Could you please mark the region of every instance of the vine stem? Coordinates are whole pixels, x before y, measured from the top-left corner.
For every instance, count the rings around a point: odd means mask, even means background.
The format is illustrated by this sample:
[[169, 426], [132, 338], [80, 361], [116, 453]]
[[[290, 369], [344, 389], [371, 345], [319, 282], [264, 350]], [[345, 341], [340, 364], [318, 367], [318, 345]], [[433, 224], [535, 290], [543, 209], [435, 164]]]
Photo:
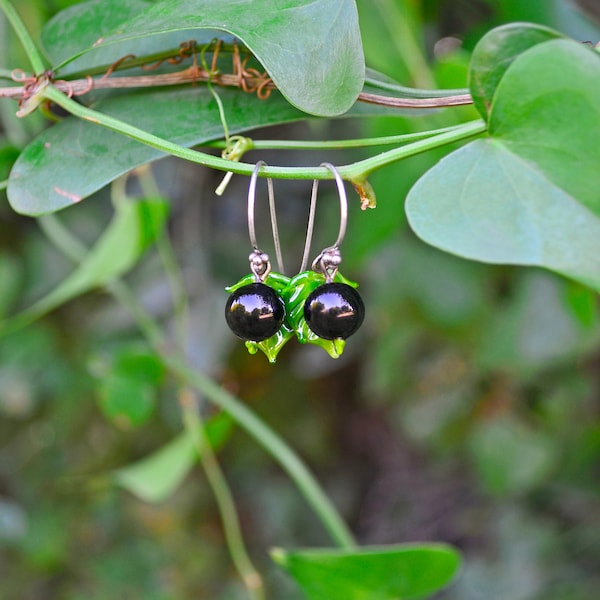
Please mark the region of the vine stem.
[[[122, 121], [83, 106], [72, 100], [50, 85], [42, 92], [45, 98], [54, 102], [77, 117], [117, 132], [174, 156], [215, 169], [248, 176], [252, 174], [255, 165], [228, 160], [184, 147], [149, 133]], [[338, 167], [338, 171], [343, 178], [354, 183], [362, 183], [372, 171], [397, 161], [443, 145], [462, 140], [484, 132], [487, 126], [483, 120], [478, 120], [467, 123], [447, 132], [404, 146], [397, 148], [349, 165]], [[258, 176], [276, 178], [299, 179], [333, 179], [333, 174], [326, 167], [261, 167]]]
[[16, 10], [8, 0], [0, 0], [0, 9], [3, 11], [18, 37], [25, 51], [35, 73], [39, 76], [45, 69], [45, 65], [42, 57], [22, 20]]
[[[130, 311], [142, 333], [153, 348], [160, 354], [167, 369], [183, 383], [201, 393], [214, 404], [226, 412], [273, 457], [290, 476], [329, 534], [334, 543], [343, 548], [354, 548], [355, 544], [352, 535], [335, 508], [314, 477], [292, 449], [285, 442], [282, 438], [257, 416], [240, 400], [228, 392], [207, 376], [189, 367], [181, 355], [170, 351], [168, 341], [157, 323], [139, 302], [137, 298], [121, 280], [115, 280], [106, 286], [108, 291], [124, 306]], [[80, 262], [85, 255], [86, 247], [66, 229], [55, 215], [46, 215], [37, 219], [43, 230], [58, 249], [75, 262]]]
[[238, 517], [232, 495], [226, 480], [207, 437], [195, 394], [188, 387], [184, 387], [179, 394], [180, 405], [182, 409], [184, 426], [188, 434], [193, 441], [218, 506], [229, 551], [234, 564], [252, 600], [264, 600], [265, 596], [262, 578], [252, 563], [248, 555], [244, 544]]
[[[365, 138], [326, 141], [318, 140], [256, 140], [249, 138], [245, 138], [245, 151], [256, 150], [314, 150], [359, 148], [375, 146], [404, 144], [428, 138], [460, 128], [463, 125], [454, 125], [446, 127], [422, 132]], [[221, 149], [227, 148], [227, 142], [220, 140], [204, 144], [204, 146]]]
[[[183, 386], [178, 394], [183, 424], [195, 447], [218, 508], [229, 553], [251, 600], [265, 600], [264, 586], [261, 576], [250, 559], [244, 541], [232, 493], [208, 438], [195, 393], [189, 386]], [[171, 291], [174, 310], [174, 316], [179, 351], [182, 357], [186, 356], [189, 307], [183, 277], [176, 260], [175, 251], [171, 243], [168, 231], [164, 228], [157, 236], [156, 246], [164, 268]], [[160, 191], [153, 176], [150, 165], [143, 165], [135, 171], [143, 192], [146, 198], [161, 197]], [[125, 198], [125, 178], [122, 178], [122, 184], [117, 191]]]
[[[189, 308], [183, 274], [179, 267], [176, 254], [170, 240], [169, 231], [165, 228], [158, 235], [155, 243], [171, 292], [176, 335], [179, 350], [182, 356], [186, 356], [187, 340], [187, 334], [189, 330]], [[151, 164], [146, 164], [135, 169], [135, 173], [146, 198], [161, 198], [162, 196], [152, 172]]]

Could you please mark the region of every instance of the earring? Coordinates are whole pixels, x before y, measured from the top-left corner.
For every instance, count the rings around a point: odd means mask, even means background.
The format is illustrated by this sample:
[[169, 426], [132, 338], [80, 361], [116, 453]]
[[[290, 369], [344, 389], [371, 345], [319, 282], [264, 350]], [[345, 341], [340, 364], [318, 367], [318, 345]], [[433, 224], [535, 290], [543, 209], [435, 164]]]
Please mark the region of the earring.
[[259, 348], [266, 354], [270, 362], [274, 362], [278, 352], [294, 333], [284, 322], [286, 315], [285, 305], [281, 295], [291, 281], [283, 274], [283, 265], [276, 218], [272, 180], [267, 178], [270, 211], [275, 247], [279, 269], [282, 273], [272, 273], [269, 256], [258, 248], [256, 240], [254, 212], [256, 184], [257, 177], [261, 166], [265, 165], [264, 161], [259, 161], [253, 170], [248, 193], [248, 223], [250, 240], [253, 250], [249, 256], [250, 268], [251, 273], [232, 286], [226, 288], [231, 294], [226, 303], [225, 310], [225, 318], [229, 327], [235, 335], [245, 341], [247, 349], [254, 355]]
[[312, 271], [305, 271], [311, 244], [318, 186], [318, 179], [313, 184], [311, 203], [304, 253], [300, 273], [291, 279], [287, 290], [284, 290], [284, 298], [289, 311], [289, 320], [292, 324], [301, 343], [312, 343], [322, 346], [333, 358], [337, 358], [342, 354], [346, 339], [356, 332], [364, 320], [365, 308], [361, 297], [356, 290], [357, 285], [343, 277], [339, 271], [341, 260], [340, 246], [345, 235], [347, 220], [347, 199], [343, 181], [336, 168], [328, 163], [323, 163], [333, 174], [336, 181], [340, 203], [340, 228], [336, 242], [321, 252], [312, 263]]

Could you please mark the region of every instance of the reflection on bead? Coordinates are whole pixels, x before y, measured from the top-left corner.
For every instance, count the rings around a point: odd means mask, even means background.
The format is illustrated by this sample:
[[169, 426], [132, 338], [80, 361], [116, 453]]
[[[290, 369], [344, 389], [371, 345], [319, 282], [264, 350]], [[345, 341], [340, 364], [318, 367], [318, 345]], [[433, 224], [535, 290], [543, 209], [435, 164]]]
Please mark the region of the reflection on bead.
[[321, 338], [329, 340], [340, 339], [345, 339], [352, 335], [359, 328], [363, 321], [365, 311], [363, 302], [357, 291], [349, 285], [341, 283], [327, 283], [320, 286], [311, 293], [306, 300], [304, 307], [304, 317], [310, 329]]
[[235, 335], [244, 340], [258, 342], [268, 339], [276, 333], [282, 325], [285, 314], [285, 308], [282, 300], [272, 288], [262, 283], [254, 283], [242, 287], [233, 292], [227, 302], [225, 309], [226, 322]]

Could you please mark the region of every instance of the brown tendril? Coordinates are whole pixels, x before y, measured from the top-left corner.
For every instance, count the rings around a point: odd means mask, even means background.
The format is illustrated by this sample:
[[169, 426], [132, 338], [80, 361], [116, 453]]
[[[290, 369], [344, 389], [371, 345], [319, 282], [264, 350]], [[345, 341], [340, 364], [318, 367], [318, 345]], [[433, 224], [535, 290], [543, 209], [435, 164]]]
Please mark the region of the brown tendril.
[[103, 76], [102, 79], [105, 79], [111, 76], [114, 71], [123, 63], [128, 60], [136, 58], [136, 54], [127, 54], [116, 61], [112, 64]]

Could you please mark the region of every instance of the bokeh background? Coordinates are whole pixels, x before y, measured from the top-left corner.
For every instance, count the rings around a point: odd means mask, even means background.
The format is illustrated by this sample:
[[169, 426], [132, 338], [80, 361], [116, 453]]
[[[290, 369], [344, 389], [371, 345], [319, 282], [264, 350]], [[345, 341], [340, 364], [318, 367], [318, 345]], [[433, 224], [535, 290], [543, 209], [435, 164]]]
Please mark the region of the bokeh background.
[[[437, 597], [446, 600], [594, 600], [600, 593], [600, 330], [598, 298], [584, 288], [546, 271], [471, 263], [426, 247], [407, 229], [403, 201], [414, 181], [444, 154], [436, 150], [376, 172], [370, 181], [378, 196], [378, 209], [362, 213], [350, 188], [350, 223], [343, 250], [345, 275], [359, 282], [368, 317], [340, 360], [332, 361], [320, 349], [288, 344], [273, 367], [262, 355], [251, 356], [226, 328], [222, 316], [226, 287], [247, 272], [246, 178], [235, 177], [221, 199], [213, 193], [223, 175], [169, 158], [153, 166], [154, 177], [173, 208], [169, 229], [192, 306], [187, 348], [190, 361], [242, 398], [297, 450], [318, 476], [362, 544], [382, 544], [432, 540], [453, 543], [465, 553], [465, 567], [456, 583]], [[0, 598], [8, 600], [203, 599], [233, 600], [245, 597], [226, 550], [218, 513], [201, 469], [197, 467], [171, 497], [155, 505], [118, 488], [110, 473], [157, 450], [182, 430], [174, 386], [142, 339], [128, 313], [101, 291], [84, 296], [0, 343]], [[464, 88], [470, 52], [484, 32], [506, 21], [530, 21], [549, 25], [583, 42], [600, 40], [600, 5], [592, 0], [360, 0], [358, 4], [367, 64], [409, 86]], [[301, 496], [276, 464], [245, 433], [232, 429], [219, 450], [219, 458], [236, 499], [247, 543], [269, 586], [270, 598], [300, 599], [298, 589], [269, 562], [268, 548], [329, 545], [327, 536]], [[11, 314], [47, 292], [73, 268], [45, 240], [34, 220], [14, 215], [0, 191], [0, 315]], [[442, 111], [366, 121], [316, 121], [254, 132], [255, 138], [330, 139], [421, 131], [478, 117], [470, 106]], [[309, 182], [275, 182], [284, 255], [290, 272], [299, 267], [310, 192]], [[148, 253], [126, 280], [169, 332], [174, 329], [168, 285], [155, 252]], [[4, 179], [19, 149], [47, 123], [37, 114], [18, 122], [13, 101], [0, 102], [0, 180]], [[109, 194], [102, 192], [60, 215], [65, 225], [90, 244], [111, 218]], [[108, 405], [106, 382], [113, 370], [154, 373], [141, 392], [134, 384], [127, 389], [141, 409], [135, 422], [116, 418]], [[363, 153], [329, 152], [250, 152], [244, 159], [282, 165], [345, 164]], [[322, 184], [312, 253], [336, 238], [338, 210], [333, 186]], [[35, 36], [53, 13], [76, 2], [31, 0], [16, 3]], [[5, 21], [0, 20], [0, 67], [10, 69], [28, 64]], [[269, 218], [259, 205], [259, 239], [269, 248]]]

